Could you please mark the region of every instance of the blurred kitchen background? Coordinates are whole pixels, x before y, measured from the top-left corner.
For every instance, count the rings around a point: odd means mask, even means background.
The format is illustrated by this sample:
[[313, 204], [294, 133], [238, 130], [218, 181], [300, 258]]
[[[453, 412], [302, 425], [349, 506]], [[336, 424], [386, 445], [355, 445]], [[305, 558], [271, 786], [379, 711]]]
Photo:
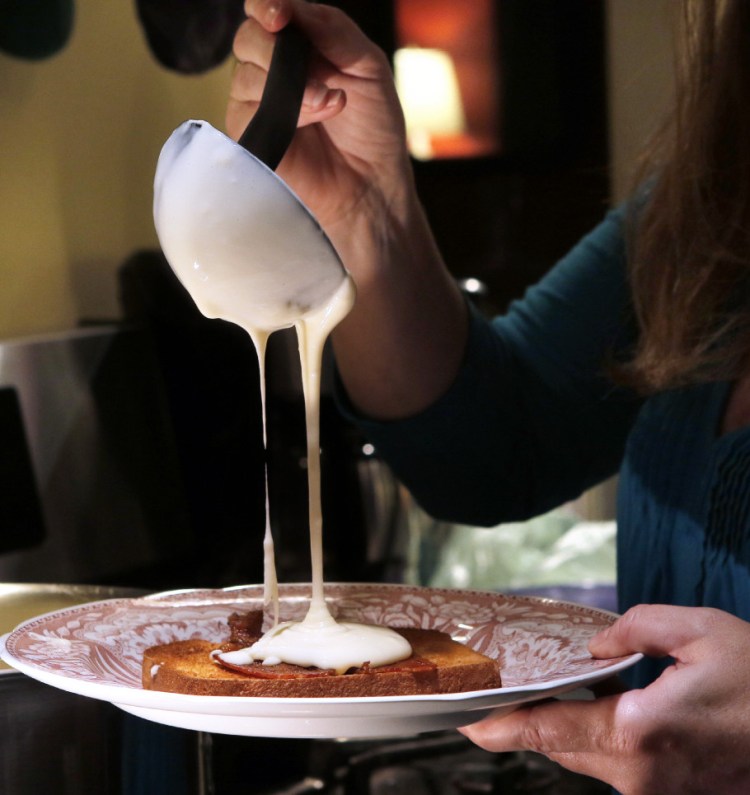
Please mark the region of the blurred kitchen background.
[[[232, 68], [231, 36], [242, 15], [242, 0], [18, 1], [0, 3], [0, 450], [0, 634], [12, 628], [22, 608], [32, 612], [133, 588], [145, 590], [258, 582], [262, 577], [263, 479], [257, 364], [251, 343], [238, 328], [201, 318], [159, 253], [151, 212], [154, 168], [161, 146], [176, 125], [188, 118], [204, 118], [221, 130]], [[500, 311], [543, 273], [627, 193], [637, 152], [669, 104], [672, 86], [672, 0], [335, 0], [393, 57], [407, 116], [418, 185], [447, 263], [468, 294], [488, 313]], [[323, 385], [322, 435], [326, 573], [329, 580], [400, 580], [421, 584], [536, 591], [614, 608], [614, 481], [530, 522], [487, 529], [446, 526], [421, 513], [360, 434], [338, 416], [328, 382]], [[0, 678], [10, 706], [1, 730], [7, 793], [46, 792], [60, 778], [47, 749], [66, 732], [65, 716], [78, 709], [89, 734], [69, 734], [98, 755], [81, 763], [69, 791], [120, 792], [118, 754], [122, 737], [133, 731], [141, 748], [164, 744], [117, 720], [85, 699], [66, 697], [14, 674]], [[309, 579], [303, 420], [295, 341], [279, 333], [269, 351], [269, 475], [280, 575], [286, 582]], [[204, 774], [210, 739], [174, 734], [174, 760], [197, 755], [202, 793], [222, 792], [221, 775], [230, 787], [244, 747], [214, 743], [213, 778]], [[49, 761], [50, 782], [11, 745], [34, 736]], [[266, 758], [281, 753], [284, 771], [306, 781], [310, 772], [275, 744], [262, 747]], [[49, 729], [46, 735], [18, 731], [32, 704]], [[171, 789], [122, 791], [193, 792], [173, 768]], [[83, 775], [112, 777], [111, 785], [86, 790]], [[571, 789], [522, 791], [586, 792], [578, 781]], [[260, 780], [258, 792], [279, 782]]]
[[[256, 540], [261, 529], [262, 487], [256, 364], [249, 343], [238, 329], [200, 317], [161, 259], [151, 217], [153, 169], [162, 143], [180, 121], [197, 115], [221, 128], [232, 67], [231, 35], [243, 13], [238, 0], [188, 4], [165, 0], [108, 3], [41, 1], [0, 8], [0, 130], [4, 219], [0, 239], [0, 405], [2, 409], [0, 580], [12, 581], [89, 582], [152, 586], [228, 584], [260, 577]], [[487, 312], [500, 311], [598, 221], [608, 205], [626, 195], [636, 152], [670, 100], [672, 60], [670, 41], [674, 4], [665, 0], [471, 0], [338, 0], [393, 58], [407, 116], [418, 184], [444, 254], [454, 274]], [[490, 576], [454, 565], [451, 576], [415, 559], [413, 524], [430, 524], [415, 508], [409, 539], [403, 540], [403, 499], [372, 451], [340, 419], [326, 398], [323, 419], [329, 574], [334, 579], [346, 559], [349, 578], [414, 577], [433, 583], [488, 586]], [[271, 501], [279, 531], [283, 573], [304, 578], [304, 457], [294, 342], [279, 336], [269, 357], [272, 487], [301, 498]], [[612, 521], [614, 484], [605, 484], [562, 512], [591, 523]], [[556, 515], [549, 532], [531, 532], [529, 544], [554, 543], [568, 520]], [[602, 572], [589, 579], [606, 579], [611, 571], [612, 532], [607, 528]], [[445, 548], [471, 535], [440, 527]], [[498, 587], [524, 584], [498, 578]]]

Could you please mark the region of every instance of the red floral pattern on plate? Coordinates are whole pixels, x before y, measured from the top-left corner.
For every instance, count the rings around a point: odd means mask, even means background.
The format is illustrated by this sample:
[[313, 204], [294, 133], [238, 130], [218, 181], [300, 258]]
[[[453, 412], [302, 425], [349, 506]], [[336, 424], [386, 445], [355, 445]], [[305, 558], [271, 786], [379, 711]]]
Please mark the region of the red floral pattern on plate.
[[[598, 676], [621, 660], [593, 660], [587, 650], [588, 639], [615, 620], [612, 614], [589, 607], [532, 597], [509, 596], [491, 592], [431, 589], [397, 585], [326, 584], [326, 597], [334, 617], [371, 623], [437, 629], [500, 661], [504, 688], [550, 684], [573, 677]], [[142, 652], [147, 647], [179, 639], [200, 638], [217, 641], [226, 637], [226, 619], [232, 611], [261, 607], [263, 586], [249, 586], [241, 588], [171, 592], [133, 599], [115, 599], [64, 609], [27, 621], [8, 636], [5, 642], [6, 656], [39, 670], [92, 683], [140, 689]], [[280, 587], [282, 619], [302, 619], [307, 609], [310, 585], [288, 585]]]

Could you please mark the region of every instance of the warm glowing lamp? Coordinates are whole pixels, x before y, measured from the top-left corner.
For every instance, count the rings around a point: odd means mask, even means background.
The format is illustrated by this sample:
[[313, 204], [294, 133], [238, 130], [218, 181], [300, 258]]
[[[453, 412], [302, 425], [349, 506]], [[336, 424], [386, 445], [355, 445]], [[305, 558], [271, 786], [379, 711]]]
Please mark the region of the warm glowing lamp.
[[430, 159], [434, 153], [433, 141], [439, 137], [460, 135], [464, 132], [466, 124], [455, 67], [448, 53], [438, 49], [415, 47], [406, 47], [396, 50], [394, 58], [394, 67], [397, 91], [404, 111], [410, 150], [413, 155], [420, 159]]

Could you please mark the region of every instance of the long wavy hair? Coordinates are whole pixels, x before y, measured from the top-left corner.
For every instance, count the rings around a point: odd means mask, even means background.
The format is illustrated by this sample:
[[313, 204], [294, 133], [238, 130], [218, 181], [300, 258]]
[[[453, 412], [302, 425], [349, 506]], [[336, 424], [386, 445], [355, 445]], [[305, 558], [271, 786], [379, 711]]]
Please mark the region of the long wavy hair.
[[683, 5], [677, 58], [675, 108], [648, 146], [638, 177], [640, 187], [647, 186], [630, 241], [629, 264], [635, 315], [639, 331], [638, 342], [631, 358], [620, 370], [620, 376], [644, 393], [715, 380], [731, 380], [746, 371], [750, 349], [750, 0], [687, 0]]

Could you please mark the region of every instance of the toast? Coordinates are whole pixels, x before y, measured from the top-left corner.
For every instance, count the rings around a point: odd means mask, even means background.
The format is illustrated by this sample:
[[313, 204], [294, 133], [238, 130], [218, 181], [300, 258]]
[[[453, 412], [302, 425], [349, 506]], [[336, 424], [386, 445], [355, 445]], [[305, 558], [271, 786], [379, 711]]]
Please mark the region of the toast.
[[199, 639], [183, 640], [148, 648], [144, 653], [142, 672], [143, 687], [147, 689], [195, 695], [308, 698], [354, 698], [466, 692], [501, 687], [500, 667], [496, 661], [452, 639], [448, 634], [434, 630], [406, 628], [393, 628], [412, 645], [412, 657], [397, 663], [376, 667], [362, 666], [343, 674], [285, 664], [266, 666], [258, 662], [238, 669], [226, 666], [212, 659], [212, 652], [230, 650], [241, 646], [236, 643], [215, 643]]

